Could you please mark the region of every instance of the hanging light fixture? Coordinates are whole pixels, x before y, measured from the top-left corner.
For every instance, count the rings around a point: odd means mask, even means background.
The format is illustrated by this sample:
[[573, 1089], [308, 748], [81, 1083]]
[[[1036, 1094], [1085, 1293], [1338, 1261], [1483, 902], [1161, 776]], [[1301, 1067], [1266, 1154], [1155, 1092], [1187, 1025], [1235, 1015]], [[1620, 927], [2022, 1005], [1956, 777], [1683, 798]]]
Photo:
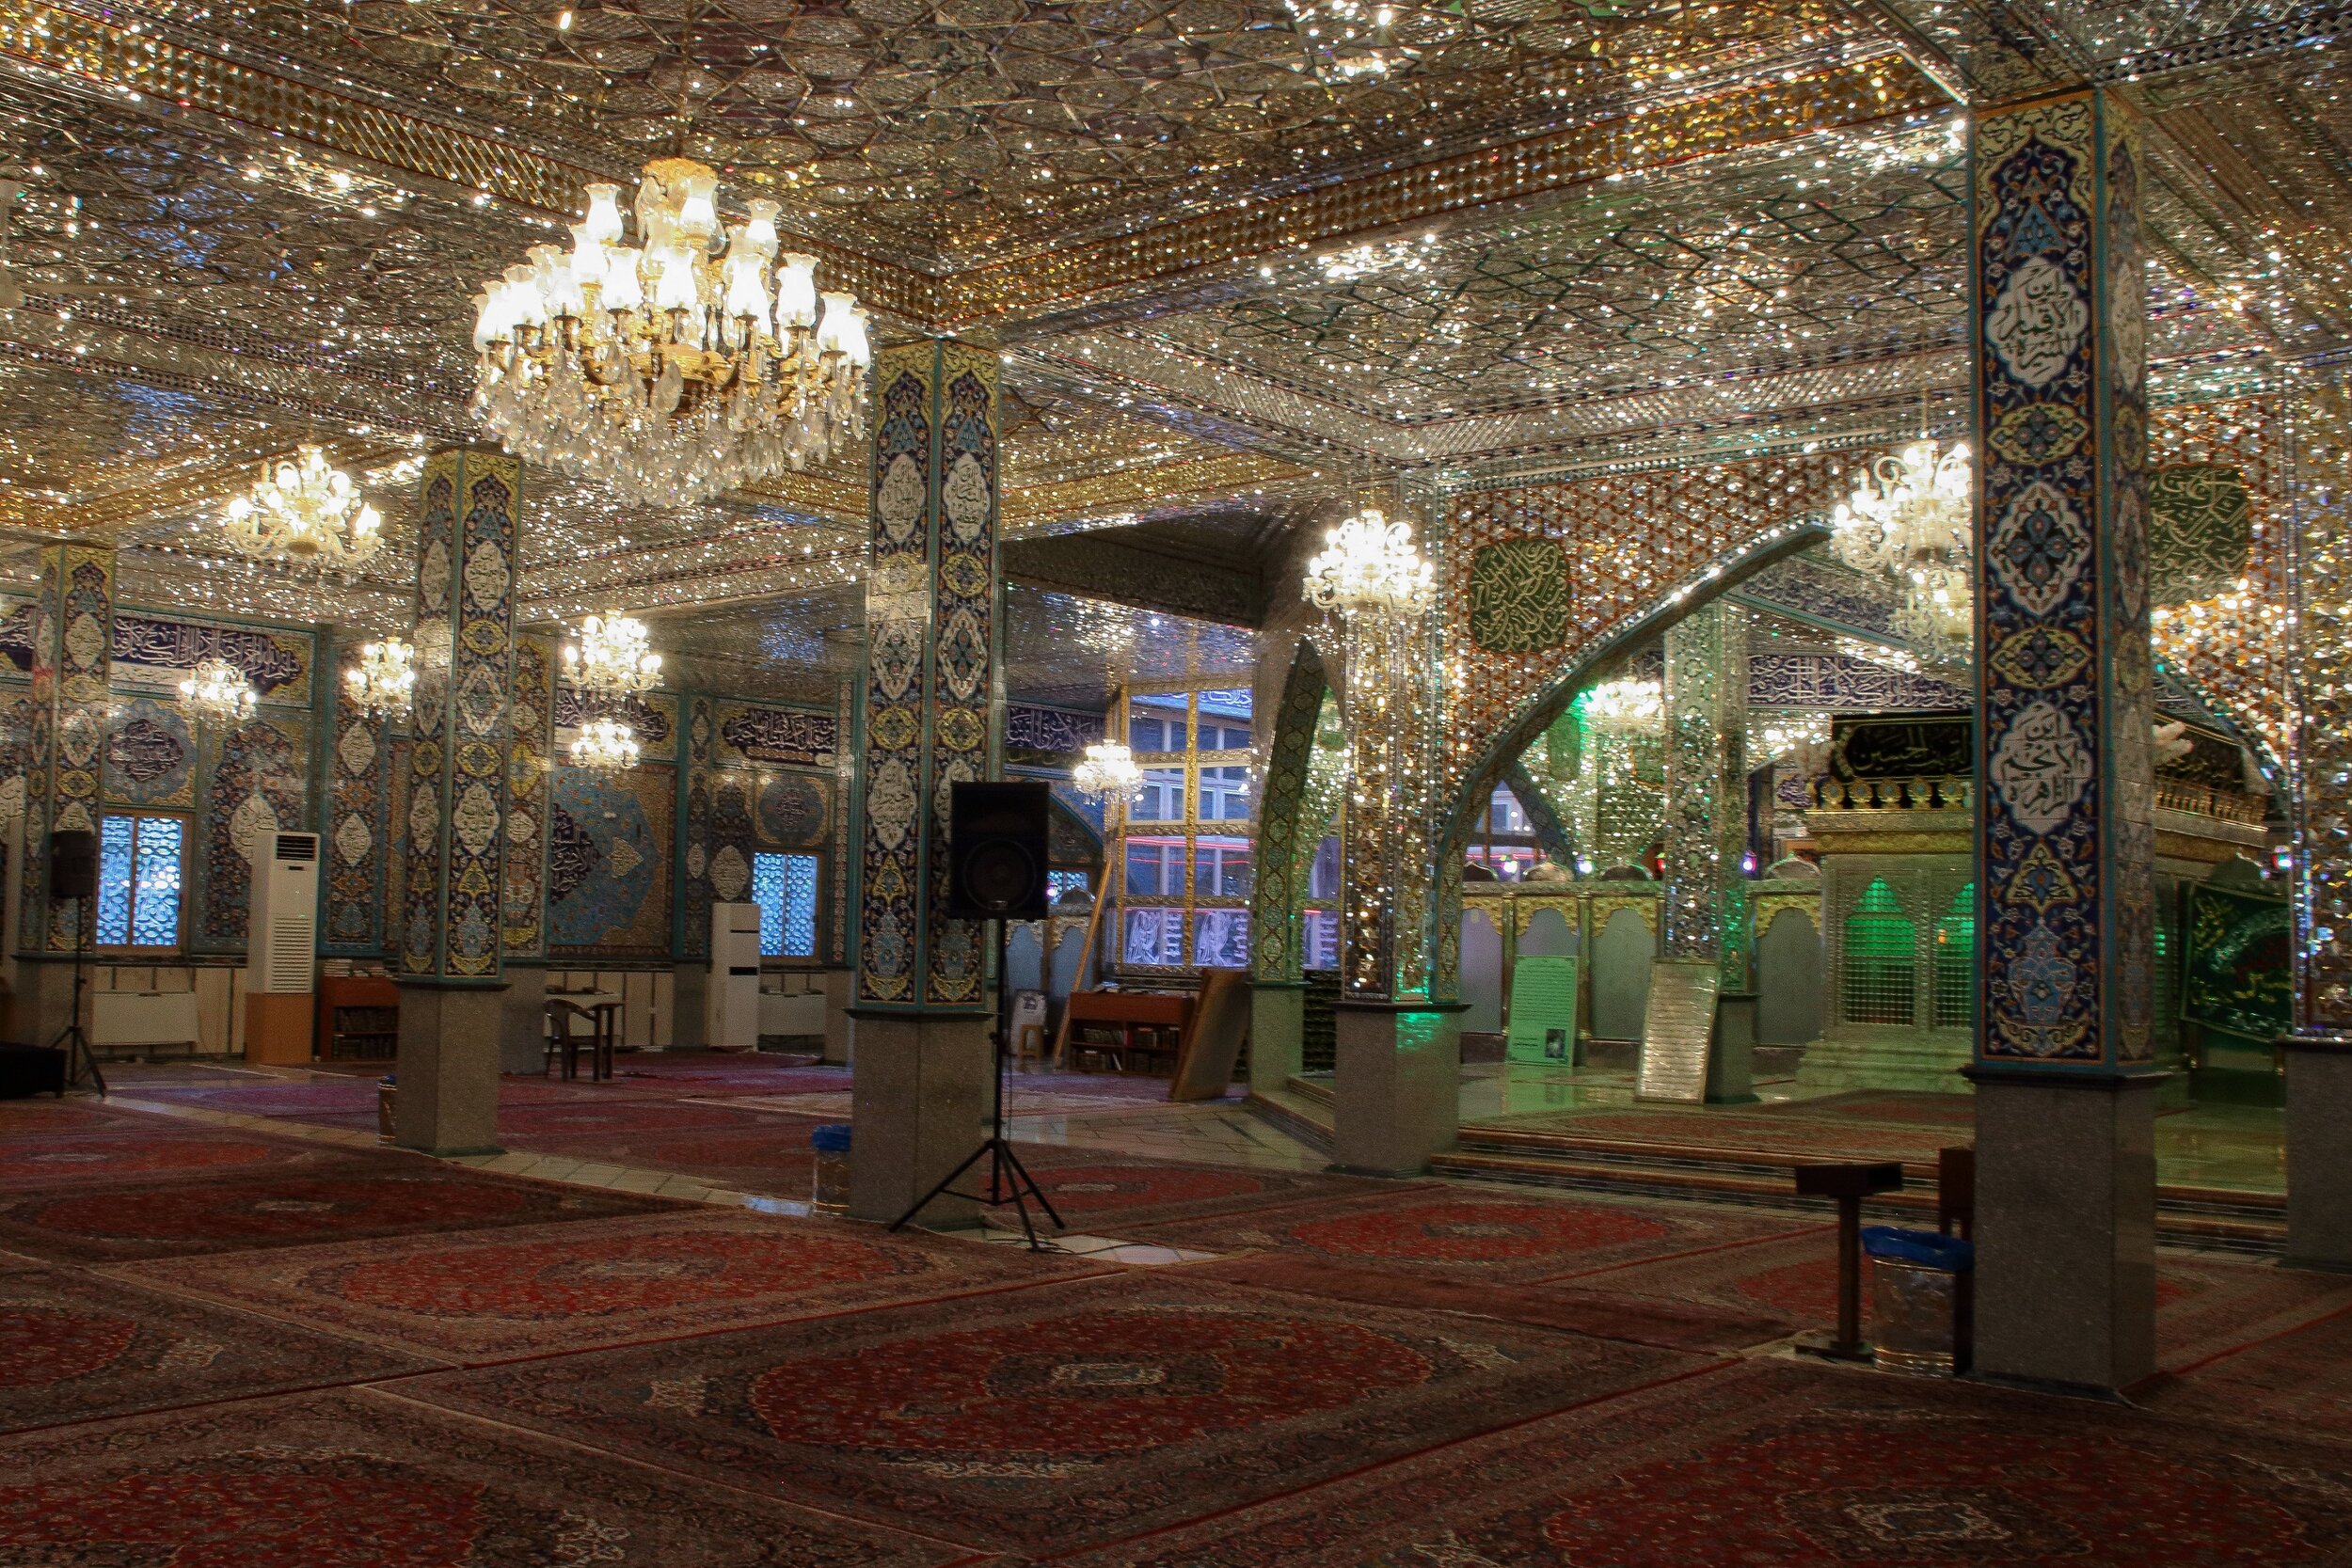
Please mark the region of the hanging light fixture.
[[1303, 594], [1309, 606], [1345, 619], [1368, 612], [1419, 614], [1428, 610], [1434, 595], [1434, 568], [1421, 554], [1408, 523], [1389, 520], [1376, 505], [1368, 504], [1327, 532], [1326, 548], [1308, 561]]
[[243, 556], [296, 569], [355, 576], [381, 547], [381, 517], [345, 473], [328, 465], [322, 447], [305, 442], [293, 458], [265, 461], [251, 490], [231, 499], [223, 509], [221, 528], [227, 542]]
[[717, 173], [699, 162], [673, 156], [645, 164], [634, 199], [637, 245], [627, 245], [618, 185], [592, 182], [568, 256], [557, 245], [538, 245], [476, 295], [477, 414], [515, 455], [612, 485], [625, 501], [671, 507], [826, 458], [865, 433], [866, 372], [871, 360], [866, 316], [850, 293], [818, 293], [815, 257], [779, 251], [775, 201], [752, 199], [747, 221], [726, 230], [717, 214]]
[[1082, 759], [1073, 770], [1073, 783], [1080, 792], [1091, 798], [1126, 804], [1132, 803], [1139, 793], [1143, 777], [1126, 743], [1107, 739], [1087, 745]]
[[352, 706], [370, 717], [382, 719], [410, 712], [417, 677], [415, 647], [400, 639], [364, 643], [356, 663], [345, 671], [345, 686]]
[[1577, 705], [1587, 725], [1598, 734], [1635, 735], [1661, 730], [1664, 711], [1662, 681], [1625, 677], [1594, 686], [1581, 696]]
[[1973, 476], [1967, 446], [1958, 443], [1946, 451], [1927, 432], [1923, 400], [1921, 436], [1897, 452], [1879, 454], [1867, 465], [1851, 498], [1833, 513], [1833, 547], [1847, 563], [1893, 580], [1902, 597], [1892, 625], [1933, 662], [1960, 662], [1970, 657], [1974, 635], [1971, 549]]
[[216, 657], [202, 659], [179, 685], [181, 710], [193, 721], [218, 724], [242, 722], [251, 717], [259, 699], [243, 670]]
[[1401, 14], [1399, 6], [1385, 0], [1283, 0], [1317, 75], [1343, 81], [1381, 78], [1410, 62], [1420, 51], [1399, 46], [1391, 32]]
[[608, 616], [588, 615], [583, 621], [577, 641], [564, 645], [561, 655], [566, 680], [591, 700], [618, 704], [657, 685], [662, 662], [661, 656], [650, 651], [648, 630], [642, 621], [617, 613]]
[[642, 752], [632, 726], [626, 722], [609, 718], [597, 718], [584, 723], [570, 747], [571, 761], [574, 767], [602, 771], [625, 770], [636, 766]]

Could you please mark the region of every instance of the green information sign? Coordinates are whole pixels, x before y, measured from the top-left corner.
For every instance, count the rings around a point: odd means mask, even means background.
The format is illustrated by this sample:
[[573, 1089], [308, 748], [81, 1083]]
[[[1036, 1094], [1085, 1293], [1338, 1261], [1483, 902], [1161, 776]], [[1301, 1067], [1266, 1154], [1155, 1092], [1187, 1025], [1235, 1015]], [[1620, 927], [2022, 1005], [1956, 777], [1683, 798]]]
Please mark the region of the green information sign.
[[1574, 957], [1520, 957], [1514, 967], [1506, 1052], [1509, 1062], [1566, 1067], [1574, 1061], [1578, 1009], [1579, 960]]

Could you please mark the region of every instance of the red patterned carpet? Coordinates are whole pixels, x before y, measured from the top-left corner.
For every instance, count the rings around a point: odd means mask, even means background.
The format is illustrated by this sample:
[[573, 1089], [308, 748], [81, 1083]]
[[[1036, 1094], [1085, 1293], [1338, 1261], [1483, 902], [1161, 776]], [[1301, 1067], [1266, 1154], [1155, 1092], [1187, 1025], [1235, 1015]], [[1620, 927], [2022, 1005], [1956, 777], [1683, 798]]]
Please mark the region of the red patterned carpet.
[[967, 1553], [581, 1451], [369, 1393], [328, 1393], [24, 1436], [0, 1445], [0, 1561], [41, 1568], [934, 1568]]
[[1540, 1112], [1478, 1119], [1474, 1127], [1523, 1132], [1541, 1132], [1671, 1148], [1776, 1154], [1814, 1160], [1898, 1161], [1932, 1165], [1941, 1148], [1973, 1141], [1966, 1129], [1832, 1116], [1810, 1117], [1770, 1110], [1730, 1111], [1668, 1111], [1641, 1108]]
[[63, 1262], [115, 1261], [399, 1235], [469, 1230], [486, 1227], [674, 1211], [684, 1207], [672, 1201], [591, 1188], [481, 1176], [422, 1158], [389, 1155], [322, 1173], [222, 1179], [74, 1191], [37, 1191], [0, 1197], [0, 1243], [33, 1256]]
[[2352, 1471], [2343, 1451], [2253, 1435], [2218, 1442], [2207, 1432], [2107, 1406], [1762, 1361], [1719, 1370], [1384, 1466], [1275, 1504], [1069, 1560], [1087, 1568], [1936, 1568], [2010, 1563], [2026, 1568], [2311, 1568], [2342, 1562], [2352, 1546]]
[[1305, 1172], [1194, 1164], [1121, 1157], [1098, 1148], [1023, 1143], [1018, 1152], [1061, 1216], [1074, 1225], [1116, 1222], [1121, 1234], [1137, 1225], [1218, 1214], [1254, 1214], [1269, 1209], [1352, 1196], [1436, 1189], [1433, 1183], [1408, 1183]]
[[[2167, 1252], [2159, 1254], [2157, 1285], [2159, 1365], [2179, 1368], [2352, 1307], [2352, 1278], [2280, 1269], [2268, 1263], [2196, 1258]], [[1567, 1281], [1577, 1289], [1781, 1317], [1792, 1328], [1834, 1328], [1837, 1310], [1835, 1230], [1825, 1227], [1804, 1234], [1677, 1259], [1578, 1273]], [[1866, 1271], [1863, 1302], [1867, 1331], [1870, 1284]]]
[[1324, 1203], [1189, 1221], [1125, 1227], [1123, 1232], [1177, 1246], [1227, 1253], [1254, 1248], [1300, 1255], [1347, 1266], [1365, 1266], [1447, 1277], [1524, 1282], [1551, 1278], [1581, 1269], [1796, 1231], [1812, 1222], [1798, 1218], [1665, 1204], [1641, 1206], [1536, 1196], [1490, 1196], [1459, 1190], [1407, 1187]]
[[[124, 1283], [68, 1270], [0, 1275], [0, 1431], [15, 1431], [205, 1402], [393, 1376], [428, 1369], [432, 1363], [339, 1338], [312, 1334]], [[0, 1561], [16, 1560], [0, 1548]]]
[[405, 1386], [416, 1397], [610, 1448], [714, 1480], [911, 1529], [952, 1520], [958, 1538], [994, 1548], [1060, 1549], [1185, 1519], [1335, 1476], [1365, 1465], [1706, 1364], [1692, 1356], [1465, 1319], [1447, 1320], [1136, 1273], [1119, 1278], [839, 1318], [602, 1354], [432, 1377]]
[[733, 1211], [483, 1231], [454, 1243], [432, 1236], [176, 1260], [120, 1271], [145, 1283], [453, 1362], [483, 1362], [731, 1329], [894, 1304], [943, 1298], [1105, 1272], [1081, 1260], [831, 1222], [777, 1218]]
[[101, 1131], [50, 1136], [0, 1134], [0, 1189], [87, 1187], [151, 1181], [167, 1177], [202, 1182], [227, 1176], [307, 1170], [353, 1163], [353, 1153], [343, 1148], [275, 1137], [156, 1124], [154, 1118], [135, 1117], [126, 1125], [107, 1125]]
[[823, 1122], [815, 1117], [767, 1115], [738, 1123], [695, 1130], [611, 1131], [563, 1134], [501, 1132], [508, 1148], [696, 1178], [721, 1190], [766, 1195], [804, 1201], [811, 1196], [815, 1159], [809, 1133]]
[[784, 1118], [729, 1105], [648, 1098], [644, 1100], [579, 1101], [522, 1105], [501, 1104], [498, 1131], [501, 1143], [529, 1147], [534, 1138], [549, 1136], [760, 1128], [776, 1126]]
[[2143, 1396], [2152, 1408], [2180, 1417], [2242, 1426], [2263, 1433], [2293, 1432], [2352, 1445], [2352, 1308], [2341, 1308], [2317, 1322], [2253, 1342], [2201, 1363], [2172, 1362], [2186, 1369], [2182, 1375], [2165, 1380]]

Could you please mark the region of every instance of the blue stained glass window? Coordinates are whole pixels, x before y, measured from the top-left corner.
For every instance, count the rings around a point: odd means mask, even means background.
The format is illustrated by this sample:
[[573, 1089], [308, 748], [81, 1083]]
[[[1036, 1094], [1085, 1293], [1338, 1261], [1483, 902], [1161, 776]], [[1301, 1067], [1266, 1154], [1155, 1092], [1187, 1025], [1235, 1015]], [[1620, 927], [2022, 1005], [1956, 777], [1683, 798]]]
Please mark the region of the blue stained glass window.
[[753, 899], [761, 909], [761, 950], [764, 957], [815, 957], [818, 858], [811, 854], [761, 853], [754, 856]]
[[184, 822], [173, 816], [109, 816], [102, 818], [95, 942], [110, 946], [177, 946], [179, 942]]
[[1074, 871], [1052, 870], [1048, 872], [1049, 903], [1057, 903], [1064, 895], [1073, 891], [1091, 895], [1093, 885], [1086, 873]]

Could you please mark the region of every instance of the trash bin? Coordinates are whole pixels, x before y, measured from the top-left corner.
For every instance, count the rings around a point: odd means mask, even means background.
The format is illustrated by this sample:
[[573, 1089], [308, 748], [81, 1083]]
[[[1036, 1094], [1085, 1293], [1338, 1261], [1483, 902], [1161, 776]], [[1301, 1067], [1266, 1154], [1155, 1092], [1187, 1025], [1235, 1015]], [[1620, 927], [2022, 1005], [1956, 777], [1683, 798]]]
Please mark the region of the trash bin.
[[811, 1204], [812, 1214], [847, 1214], [850, 1205], [851, 1126], [848, 1124], [822, 1124], [812, 1131], [811, 1138], [815, 1160]]
[[1953, 1377], [1967, 1368], [1970, 1351], [1973, 1244], [1968, 1241], [1933, 1232], [1878, 1226], [1863, 1227], [1860, 1237], [1871, 1272], [1871, 1333], [1876, 1365], [1883, 1370], [1915, 1375]]
[[378, 1081], [377, 1113], [379, 1143], [391, 1145], [395, 1140], [396, 1075], [388, 1075]]

